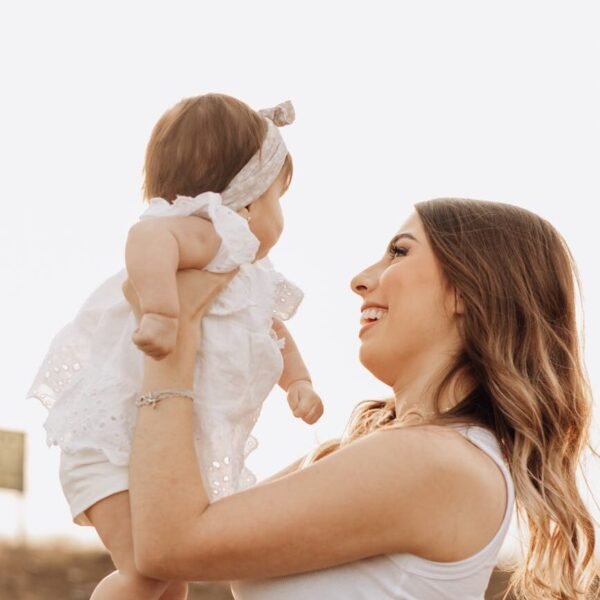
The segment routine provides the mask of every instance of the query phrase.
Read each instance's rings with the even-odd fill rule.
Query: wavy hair
[[[304,460],[304,466],[377,429],[458,422],[480,425],[494,432],[509,466],[514,484],[519,529],[525,519],[527,547],[521,547],[523,557],[512,573],[508,591],[522,600],[600,598],[600,572],[598,558],[594,556],[595,537],[594,522],[577,489],[576,472],[586,446],[598,457],[591,445],[592,397],[581,354],[576,318],[576,292],[580,283],[574,261],[564,239],[549,222],[531,212],[512,205],[484,201],[443,198],[414,205],[448,285],[455,289],[464,303],[462,352],[449,367],[436,391],[434,416],[425,417],[416,409],[397,416],[393,399],[360,402],[355,408],[341,438],[321,445]],[[476,386],[450,410],[440,412],[440,397],[456,378],[466,374]]]

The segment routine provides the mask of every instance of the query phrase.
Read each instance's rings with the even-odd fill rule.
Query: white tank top
[[[452,562],[440,562],[428,560],[412,554],[400,553],[377,556],[321,570],[269,579],[235,581],[230,584],[235,600],[301,600],[327,598],[327,600],[377,600],[381,599],[420,600],[482,600],[498,556],[510,524],[514,502],[514,490],[512,478],[494,434],[480,426],[451,424],[455,428],[494,460],[504,475],[507,492],[507,501],[503,521],[493,538],[480,550],[466,559]]]

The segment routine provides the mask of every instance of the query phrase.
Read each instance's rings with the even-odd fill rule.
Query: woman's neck
[[[395,398],[396,414],[400,416],[409,410],[416,409],[425,416],[429,416],[435,413],[434,407],[436,393],[453,360],[453,353],[442,352],[436,355],[429,353],[418,361],[414,361],[410,368],[405,368],[394,383],[393,388]],[[441,412],[449,410],[463,398],[472,386],[464,377],[456,376],[443,391],[440,397],[439,407]]]

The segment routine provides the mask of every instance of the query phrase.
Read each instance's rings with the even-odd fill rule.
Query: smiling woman
[[[235,598],[246,600],[325,598],[481,599],[508,528],[514,502],[532,531],[524,567],[512,581],[521,598],[584,598],[598,572],[593,560],[594,528],[576,486],[575,470],[589,435],[591,404],[579,354],[575,315],[573,265],[564,241],[549,223],[522,208],[488,202],[444,199],[418,204],[382,258],[353,278],[352,289],[364,299],[363,318],[373,320],[362,329],[360,357],[366,368],[394,390],[394,400],[359,404],[341,440],[331,441],[275,478],[210,504],[195,458],[189,399],[175,395],[156,410],[139,409],[130,472],[132,524],[137,568],[150,577],[169,579],[233,580]],[[143,392],[193,384],[193,362],[203,311],[227,280],[201,273],[177,274],[183,312],[194,316],[181,332],[174,354],[161,362],[145,357]],[[134,295],[129,300],[139,315]]]
[[[426,404],[430,413],[430,399],[420,388],[425,380],[431,380],[460,349],[462,342],[460,332],[462,304],[456,301],[455,288],[447,285],[444,275],[428,242],[423,225],[417,214],[413,214],[401,228],[401,232],[392,239],[385,254],[379,261],[356,276],[352,282],[352,289],[364,298],[363,309],[379,311],[376,321],[368,322],[359,333],[362,343],[360,350],[360,361],[379,379],[393,388],[399,413],[415,401],[422,409]]]

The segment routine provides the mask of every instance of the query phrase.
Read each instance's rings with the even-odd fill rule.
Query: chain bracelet
[[[137,407],[146,406],[151,406],[155,409],[159,401],[168,397],[186,397],[195,400],[195,395],[193,389],[166,389],[168,390],[155,391],[144,394],[140,394],[137,398],[135,404]]]

